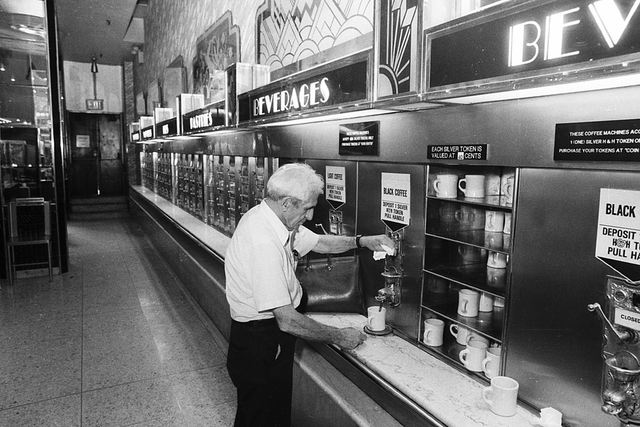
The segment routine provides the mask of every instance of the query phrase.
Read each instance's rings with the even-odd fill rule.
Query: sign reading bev
[[[225,125],[225,115],[226,115],[224,102],[218,102],[214,104],[200,109],[198,109],[182,115],[182,125],[183,133],[186,134],[211,130]]]
[[[640,280],[640,191],[603,188],[600,191],[600,198],[597,235],[595,256],[603,261],[617,272],[633,281]]]
[[[604,121],[596,122],[556,124],[554,155],[554,160],[603,161],[640,161],[640,119],[632,120]]]
[[[339,125],[339,155],[378,155],[379,139],[379,121],[344,124]]]
[[[640,0],[560,0],[524,10],[518,10],[506,16],[452,32],[446,31],[431,36],[429,88],[484,79],[491,79],[500,76],[580,63],[640,52]]]
[[[268,85],[256,90],[247,92],[238,96],[240,121],[254,120],[295,113],[299,113],[333,105],[367,99],[367,80],[368,62],[365,60],[315,74],[303,73],[299,76],[281,80]]]

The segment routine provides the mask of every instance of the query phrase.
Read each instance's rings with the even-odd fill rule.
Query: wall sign
[[[104,103],[103,99],[86,99],[86,109],[89,110],[103,110],[103,107]]]
[[[601,188],[600,193],[600,198],[597,235],[595,256],[600,259],[620,274],[633,281],[640,280],[640,191]]]
[[[441,35],[433,35],[430,48],[429,88],[520,73],[602,59],[640,52],[640,0],[561,0],[525,10],[515,12],[510,15],[452,32],[443,31]]]
[[[427,145],[427,159],[446,160],[487,160],[487,144],[480,144],[476,145]]]
[[[298,79],[285,79],[256,90],[247,92],[238,96],[239,110],[239,121],[246,121],[274,117],[314,110],[320,108],[367,99],[367,81],[368,61],[365,60],[309,76],[307,75]]]
[[[396,231],[410,224],[411,196],[410,174],[381,173],[381,219],[392,231]]]
[[[164,137],[173,136],[177,135],[177,120],[175,117],[168,120],[163,121],[155,125],[155,134],[159,137]]]
[[[76,135],[76,148],[90,148],[91,144],[90,143],[90,136],[88,135],[82,135],[78,134],[80,135]]]
[[[140,132],[138,131],[131,133],[131,141],[134,142],[140,141]]]
[[[346,203],[346,171],[345,167],[331,166],[326,166],[325,177],[325,198],[335,210],[336,209],[343,204]]]
[[[606,121],[579,123],[557,124],[556,127],[554,153],[554,160],[599,161],[640,161],[640,119],[630,120]]]
[[[339,155],[379,155],[379,121],[373,121],[371,122],[366,122],[346,124],[339,125]]]
[[[153,132],[154,130],[153,126],[151,126],[149,127],[143,128],[141,131],[141,140],[147,140],[153,138]]]
[[[192,111],[183,115],[182,118],[182,128],[184,134],[207,131],[225,125],[225,117],[226,115],[224,102],[219,102],[208,107]]]

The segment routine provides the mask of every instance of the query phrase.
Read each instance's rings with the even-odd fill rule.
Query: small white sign
[[[616,307],[614,317],[614,324],[622,326],[639,331],[640,331],[640,314],[630,311],[618,308]]]
[[[600,199],[596,248],[596,257],[618,261],[636,265],[640,265],[640,191],[624,190],[602,188],[600,192]]]
[[[76,135],[76,148],[90,148],[90,136],[88,135]]]
[[[326,185],[325,191],[326,199],[329,200],[341,203],[346,203],[346,182],[345,167],[331,166],[327,166],[326,169],[325,185]]]
[[[390,221],[406,225],[410,224],[410,174],[382,173],[381,180],[381,219],[384,221]]]

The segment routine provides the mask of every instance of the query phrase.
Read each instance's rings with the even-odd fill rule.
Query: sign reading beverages
[[[610,161],[640,161],[640,119],[631,120],[606,121],[579,123],[557,124],[556,128],[554,152],[554,160]]]
[[[378,155],[379,137],[379,121],[370,122],[343,124],[339,125],[339,155]]]
[[[633,281],[640,279],[640,191],[601,188],[600,193],[600,199],[595,257],[600,259],[623,276]]]
[[[446,160],[487,160],[487,144],[479,144],[475,145],[427,145],[427,159]]]
[[[280,80],[255,90],[247,92],[238,96],[239,120],[243,121],[260,119],[278,116],[286,116],[353,101],[366,100],[368,95],[367,81],[368,61],[364,60],[322,72],[312,70],[313,74],[307,73]]]
[[[410,178],[410,174],[381,173],[381,219],[392,231],[396,231],[410,224],[411,197]]]
[[[434,34],[431,41],[429,88],[491,78],[518,73],[527,72],[632,54],[640,51],[640,0],[560,0],[524,10],[517,10],[509,15],[451,32],[442,30],[442,35]]]
[[[331,166],[326,166],[325,187],[326,185],[325,194],[325,198],[332,206],[335,209],[346,202],[346,180],[345,167]]]

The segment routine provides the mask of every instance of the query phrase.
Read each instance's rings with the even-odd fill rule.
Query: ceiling
[[[99,64],[121,65],[123,60],[132,58],[132,48],[136,46],[140,47],[144,42],[144,31],[143,20],[148,0],[54,0],[58,23],[59,47],[63,60],[89,63],[94,56]]]

